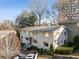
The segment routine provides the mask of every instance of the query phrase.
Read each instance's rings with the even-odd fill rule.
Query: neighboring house
[[[16,35],[16,31],[12,30],[0,30],[0,39],[2,39],[6,38],[6,39],[10,38],[10,34],[12,36]]]
[[[14,30],[0,30],[0,37],[7,36],[14,34],[16,34],[16,31]]]
[[[64,43],[68,42],[67,38],[68,38],[67,34],[68,35],[67,29],[66,31],[65,26],[61,26],[57,25],[58,26],[43,26],[33,27],[29,27],[21,29],[20,33],[20,37],[22,41],[22,43],[27,44],[31,44],[40,48],[49,49],[51,44],[53,45],[54,49],[58,47],[58,46],[62,46]]]
[[[14,57],[20,53],[20,42],[17,36],[16,35],[16,31],[14,30],[0,30],[0,58],[2,59],[6,58],[10,59]],[[5,57],[2,57],[3,56]]]

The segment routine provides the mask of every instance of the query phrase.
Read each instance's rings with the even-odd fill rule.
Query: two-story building
[[[68,36],[68,33],[66,29],[65,30],[65,26],[62,26],[58,25],[56,26],[41,26],[29,27],[21,29],[20,33],[20,37],[23,44],[30,44],[40,48],[47,49],[49,49],[51,44],[53,45],[54,49],[58,47],[59,46],[65,45],[63,44],[69,41],[67,40]]]

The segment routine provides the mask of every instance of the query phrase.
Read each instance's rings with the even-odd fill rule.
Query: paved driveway
[[[38,56],[38,59],[52,59],[52,56]]]

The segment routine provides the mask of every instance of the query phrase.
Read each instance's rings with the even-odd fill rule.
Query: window
[[[47,37],[49,37],[49,32],[44,32],[44,36]]]
[[[44,46],[48,47],[49,44],[46,42],[44,42]]]
[[[37,43],[37,41],[33,39],[33,42],[36,43]]]
[[[64,32],[64,35],[66,35],[66,32]]]
[[[25,37],[26,40],[30,39],[26,37]]]
[[[33,32],[33,35],[37,35],[37,32]]]
[[[64,43],[66,43],[66,40],[64,40]]]

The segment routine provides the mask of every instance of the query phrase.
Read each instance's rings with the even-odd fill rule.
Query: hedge
[[[38,51],[39,55],[53,55],[53,52],[49,50],[41,48],[39,48],[35,46],[31,46],[30,49],[33,50],[34,50]],[[51,50],[52,50],[52,49],[51,48]]]
[[[65,44],[61,47],[72,47],[74,49],[72,50],[76,50],[79,49],[79,46],[74,44],[74,43],[69,42]]]
[[[78,47],[79,45],[79,35],[78,35],[74,37],[73,41]]]
[[[57,54],[68,54],[72,53],[73,49],[73,47],[58,47],[55,51],[54,53]]]
[[[62,46],[63,47],[72,47],[74,44],[70,42],[67,43]]]

